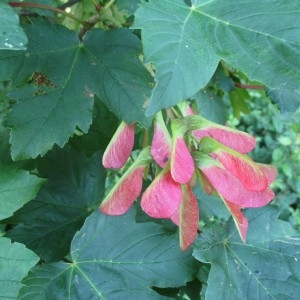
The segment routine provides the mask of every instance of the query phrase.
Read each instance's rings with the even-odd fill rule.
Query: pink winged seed
[[[268,179],[262,168],[248,157],[244,155],[240,154],[239,156],[234,155],[226,151],[220,149],[214,152],[214,153],[226,169],[234,176],[239,179],[247,189],[254,191],[262,191],[266,189],[268,185]]]
[[[134,144],[135,124],[129,125],[124,122],[122,122],[119,126],[113,137],[107,147],[105,151],[102,159],[102,163],[105,168],[111,168],[118,169],[124,166],[128,159],[132,151]]]
[[[270,202],[275,196],[274,192],[269,188],[262,191],[252,191],[245,188],[241,182],[228,171],[215,165],[208,167],[204,167],[200,169],[205,175],[217,192],[221,195],[226,199],[236,205],[243,208],[248,207],[260,207],[264,206]]]
[[[175,225],[179,226],[180,220],[180,205],[175,212],[174,212],[170,218],[171,220]]]
[[[239,206],[224,199],[223,199],[225,203],[232,215],[234,219],[235,223],[237,227],[242,240],[245,244],[246,241],[246,237],[248,228],[248,221],[247,219],[241,211]]]
[[[256,142],[255,138],[249,134],[229,127],[220,125],[201,118],[206,125],[202,128],[196,130],[192,130],[192,134],[194,135],[197,140],[201,140],[201,138],[206,137],[211,137],[226,146],[232,149],[241,153],[247,153],[251,151],[255,148]],[[192,109],[187,103],[186,108],[186,115],[195,115]]]
[[[154,132],[151,146],[150,151],[153,157],[153,158],[158,165],[163,168],[166,165],[170,158],[171,150],[171,137],[165,125],[158,121],[156,121],[154,125]]]
[[[187,184],[192,177],[194,173],[194,162],[190,152],[186,145],[183,136],[178,136],[180,137],[177,137],[175,142],[173,145],[174,149],[172,149],[171,160],[171,173],[174,180],[179,183],[183,184]]]
[[[277,170],[275,166],[263,164],[258,164],[261,169],[264,173],[267,179],[268,183],[268,185],[272,183],[276,178],[277,174]]]
[[[125,178],[126,179],[120,181],[118,186],[112,190],[101,204],[99,209],[104,213],[110,215],[120,215],[124,213],[129,210],[135,200],[137,199],[141,192],[142,188],[143,174],[145,169],[145,165],[138,167]]]
[[[187,186],[183,186],[183,198],[180,205],[180,216],[179,220],[180,220],[179,224],[180,230],[179,229],[180,246],[183,251],[187,250],[197,237],[197,233],[199,222],[199,214],[198,203],[196,198],[190,186],[186,185]]]
[[[207,135],[203,133],[203,136],[210,136],[219,142],[228,147],[240,153],[247,153],[251,151],[255,148],[256,143],[256,139],[252,136],[247,133],[222,126],[215,127],[211,126],[212,127],[207,127],[202,130],[199,131],[203,131],[207,133]],[[199,132],[198,135],[199,137]]]
[[[182,196],[181,188],[180,184],[174,181],[171,175],[169,170],[166,172],[163,170],[153,181],[142,195],[141,204],[142,209],[150,216],[156,218],[171,218],[178,208],[180,204]]]

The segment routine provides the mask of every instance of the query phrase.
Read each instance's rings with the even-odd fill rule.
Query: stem
[[[56,13],[58,13],[68,17],[76,21],[81,24],[85,27],[87,28],[91,28],[92,27],[90,23],[84,21],[79,18],[78,18],[72,14],[68,13],[65,11],[58,8],[42,4],[29,2],[8,2],[9,5],[13,7],[23,7],[34,8],[43,9],[55,12]]]
[[[146,129],[145,129],[142,143],[142,147],[144,148],[148,146],[149,144],[149,140],[148,142],[149,138],[149,131]]]
[[[149,171],[152,181],[154,180],[155,176],[153,173],[153,169],[152,164],[151,162],[149,165]]]
[[[266,88],[264,86],[256,85],[251,85],[243,84],[235,82],[234,85],[236,87],[247,89],[255,89],[259,90],[257,89],[261,90]]]
[[[89,30],[97,23],[102,20],[106,12],[115,1],[116,0],[111,0],[103,7],[101,8],[100,13],[93,16],[87,21],[85,22],[90,25],[89,26],[85,26],[85,28],[84,28],[80,31],[78,35],[80,40],[82,40],[85,33]],[[97,7],[96,10],[98,11]]]
[[[106,11],[108,9],[114,4],[115,0],[110,0],[109,2],[105,4],[103,11]]]

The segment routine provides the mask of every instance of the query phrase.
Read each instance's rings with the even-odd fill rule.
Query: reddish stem
[[[85,27],[87,28],[91,28],[92,27],[90,23],[86,22],[67,12],[58,8],[47,5],[37,3],[27,2],[8,2],[9,5],[13,7],[19,7],[36,8],[43,9],[55,12],[55,13],[59,13],[73,19],[74,20],[80,23]]]
[[[243,84],[235,82],[234,85],[236,87],[247,89],[254,89],[261,90],[266,88],[263,86],[257,85],[253,85]]]

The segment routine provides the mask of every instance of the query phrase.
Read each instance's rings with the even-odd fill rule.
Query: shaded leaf
[[[9,134],[9,130],[4,128],[1,128],[1,124],[0,127],[0,163],[7,165],[12,163],[12,161],[10,153]],[[1,123],[1,119],[0,121]]]
[[[148,2],[143,2],[141,6],[137,11],[134,27],[142,29],[142,36],[146,61],[154,63],[156,71],[156,84],[146,112],[151,115],[163,108],[171,106],[193,95],[208,83],[221,59],[233,67],[241,70],[249,78],[263,83],[270,88],[287,87],[291,90],[298,90],[300,75],[300,62],[298,58],[300,53],[299,35],[300,31],[300,14],[297,1],[289,2],[282,0],[259,1],[227,0],[210,1],[194,0],[190,6],[187,1],[180,0],[168,1],[153,0]]]
[[[76,145],[76,148],[84,151],[87,156],[91,156],[100,149],[105,150],[113,135],[118,127],[119,121],[115,115],[107,109],[107,108],[99,98],[95,96],[95,100],[93,112],[93,122],[89,129],[88,134],[78,135],[74,136],[71,140],[72,145]]]
[[[82,44],[75,33],[62,26],[49,24],[44,22],[40,22],[36,24],[26,26],[26,32],[29,38],[28,48],[26,52],[7,51],[0,53],[1,68],[0,73],[0,80],[13,80],[13,85],[19,87],[10,93],[10,97],[15,98],[17,103],[8,117],[7,126],[11,128],[12,157],[16,159],[34,158],[39,154],[44,155],[55,143],[62,147],[78,126],[83,132],[87,132],[92,120],[92,111],[95,93],[119,118],[129,123],[138,121],[145,125],[150,125],[150,120],[144,117],[143,105],[151,91],[149,84],[153,80],[137,57],[141,51],[140,40],[127,29],[122,29],[105,32],[99,29],[95,29],[87,33]],[[47,39],[43,38],[46,31]]]
[[[115,4],[116,4],[116,7],[126,15],[131,15],[135,12],[138,7],[138,6],[141,1],[142,0],[117,0]]]
[[[46,9],[42,9],[26,7],[27,8],[23,8],[27,11],[29,11],[37,13],[43,16],[51,17],[52,18],[54,17],[54,13],[51,11]],[[53,6],[55,7],[56,5],[55,0],[30,0],[31,3],[44,4],[44,5]],[[18,0],[17,2],[23,2],[22,0]]]
[[[18,15],[13,8],[6,4],[0,2],[0,17],[1,15],[0,22],[0,49],[11,50],[26,50],[26,45],[28,41],[26,35],[23,30],[19,25],[19,19]]]
[[[135,209],[131,209],[126,215],[114,217],[105,216],[98,212],[93,213],[86,221],[83,227],[75,236],[72,242],[71,257],[73,264],[62,263],[48,264],[36,267],[24,281],[26,285],[21,292],[20,299],[143,299],[166,299],[153,291],[150,287],[178,287],[183,285],[193,277],[197,265],[191,256],[191,251],[182,252],[179,248],[177,235],[172,235],[165,232],[162,226],[152,223],[134,223]]]
[[[266,94],[271,98],[273,102],[275,102],[278,107],[282,113],[295,112],[300,105],[300,89],[294,90],[290,89],[287,87],[280,87],[282,88],[277,88],[267,89]]]
[[[245,90],[240,88],[241,89],[236,89],[229,92],[230,103],[232,107],[233,112],[232,112],[234,116],[238,119],[242,118],[241,117],[241,113],[245,114],[249,114],[251,111],[249,105],[249,104],[245,101],[250,100],[249,94]]]
[[[199,208],[201,209],[200,216],[202,221],[206,223],[213,219],[218,218],[225,220],[229,220],[230,214],[223,202],[220,198],[212,194],[213,195],[207,195],[199,184],[197,184],[193,189],[195,195],[197,199],[199,204]]]
[[[39,261],[39,257],[30,250],[26,249],[24,245],[17,243],[12,243],[8,238],[0,237],[0,298],[3,299],[17,299],[18,293],[23,284],[21,283],[22,279],[26,276],[30,269]]]
[[[300,273],[300,254],[299,250],[300,242],[300,237],[294,231],[289,223],[277,220],[279,212],[275,207],[270,206],[257,210],[246,210],[246,216],[249,221],[249,226],[247,238],[247,245],[242,243],[232,220],[228,222],[226,228],[216,226],[206,230],[199,236],[195,244],[194,253],[195,258],[203,262],[209,262],[211,266],[206,293],[206,299],[222,299],[226,300],[239,299],[298,299],[299,295]]]
[[[215,122],[219,124],[225,124],[225,123],[227,119],[227,109],[222,99],[212,91],[208,90],[202,90],[196,94],[193,98],[197,99],[198,107],[200,114],[205,118],[213,122]]]
[[[13,213],[35,197],[45,180],[39,178],[34,175],[32,175],[28,172],[23,170],[17,169],[11,166],[4,166],[0,164],[0,220],[10,217]]]
[[[33,250],[45,260],[57,260],[63,258],[69,251],[70,243],[75,233],[82,225],[85,219],[97,207],[104,192],[105,171],[101,166],[101,156],[98,152],[88,160],[78,151],[67,148],[51,151],[39,164],[38,171],[49,180],[42,188],[36,198],[15,213],[8,221],[19,225],[13,228],[7,235],[14,240],[23,243],[29,248]]]

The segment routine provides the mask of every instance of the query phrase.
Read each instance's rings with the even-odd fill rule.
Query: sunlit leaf
[[[4,3],[0,2],[0,17],[1,15],[0,22],[0,49],[11,50],[26,50],[27,39],[26,35],[23,30],[19,25],[19,18],[17,14],[13,8],[8,5]]]
[[[169,1],[152,0],[143,3],[136,13],[134,27],[142,29],[142,39],[146,61],[154,64],[156,71],[156,84],[146,113],[152,115],[160,109],[172,106],[181,100],[192,96],[209,82],[221,59],[233,67],[241,70],[249,78],[263,83],[270,88],[295,90],[299,89],[300,70],[300,44],[298,39],[300,32],[300,14],[297,1],[274,0],[266,1],[220,0],[204,1],[200,0],[190,1],[179,0]],[[284,102],[290,102],[287,98]]]

